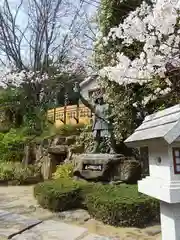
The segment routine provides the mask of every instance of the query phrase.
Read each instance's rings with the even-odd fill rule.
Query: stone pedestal
[[[162,236],[162,240],[179,240],[180,238],[180,203],[172,204],[161,201],[160,203],[161,213],[161,222]]]
[[[119,154],[80,154],[75,162],[74,176],[80,177],[86,179],[86,180],[103,181],[114,181],[118,180],[127,182],[132,180],[136,182],[138,180],[139,180],[141,174],[141,170],[140,163],[134,160],[130,160],[126,159],[123,155]],[[136,166],[135,166],[134,170],[133,167],[131,170],[131,165],[132,167],[134,162]],[[128,165],[128,169],[124,167]]]

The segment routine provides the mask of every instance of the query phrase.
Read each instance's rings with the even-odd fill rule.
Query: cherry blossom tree
[[[102,82],[106,89],[106,94],[107,100],[113,105],[115,133],[121,141],[129,135],[139,125],[146,115],[163,108],[171,106],[179,102],[180,83],[179,78],[180,71],[179,64],[179,51],[180,47],[179,30],[179,1],[161,0],[143,2],[133,10],[133,9],[114,26],[110,30],[108,35],[104,35],[102,31],[97,42],[98,47],[104,49],[111,47],[111,55],[106,64],[100,71]],[[99,46],[102,42],[103,47]],[[127,4],[129,2],[123,1]],[[112,20],[113,15],[110,19]]]
[[[103,76],[107,76],[110,81],[114,81],[121,85],[122,84],[137,83],[142,84],[152,82],[156,78],[163,79],[166,86],[164,89],[158,88],[155,89],[154,94],[159,93],[166,94],[171,91],[172,79],[169,75],[178,74],[177,70],[180,64],[180,57],[179,53],[180,47],[180,30],[179,26],[180,8],[180,1],[162,0],[153,1],[152,6],[144,2],[134,11],[130,12],[127,18],[118,27],[112,28],[107,38],[103,38],[106,45],[109,40],[122,39],[122,45],[128,47],[132,45],[136,41],[143,43],[143,48],[139,55],[132,59],[125,55],[123,51],[117,53],[117,61],[115,66],[108,66],[102,69],[101,73]]]

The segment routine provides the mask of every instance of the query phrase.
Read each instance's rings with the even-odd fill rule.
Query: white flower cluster
[[[127,46],[131,45],[134,41],[138,41],[144,43],[143,49],[140,55],[132,61],[122,53],[118,53],[117,57],[118,61],[117,65],[113,67],[107,66],[99,72],[103,76],[107,76],[110,80],[115,81],[120,84],[125,84],[135,82],[143,83],[151,80],[153,76],[157,76],[164,77],[166,70],[166,64],[170,63],[179,68],[180,62],[180,30],[179,26],[180,22],[180,0],[158,0],[153,2],[152,6],[147,5],[145,2],[134,11],[130,13],[123,23],[116,28],[111,29],[109,34],[105,41],[105,44],[109,39],[113,40],[117,38],[122,39],[122,44]]]
[[[5,88],[10,85],[12,86],[19,87],[23,82],[34,83],[39,83],[43,81],[48,79],[48,74],[46,73],[42,74],[39,72],[28,71],[22,70],[23,71],[18,71],[14,69],[6,69],[6,72],[4,68],[3,71],[0,76],[0,85]]]

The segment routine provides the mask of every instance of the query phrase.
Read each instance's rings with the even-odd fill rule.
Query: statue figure
[[[113,127],[111,119],[112,114],[111,113],[111,109],[109,105],[110,104],[105,103],[103,97],[102,93],[99,93],[95,98],[95,103],[93,104],[86,100],[81,94],[79,85],[75,84],[75,86],[74,90],[77,94],[78,99],[80,99],[84,105],[88,107],[92,112],[94,116],[93,117],[92,132],[94,139],[95,142],[94,147],[92,153],[100,153],[101,144],[104,143],[109,149],[107,153],[111,153],[111,154],[115,153],[115,141],[113,133]]]

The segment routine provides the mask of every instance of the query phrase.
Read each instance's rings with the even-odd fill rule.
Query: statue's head
[[[97,99],[97,103],[101,105],[104,104],[104,100],[103,97],[98,97]]]
[[[104,104],[104,100],[102,91],[99,91],[95,92],[93,97],[94,99],[95,104],[100,104],[100,105]]]

